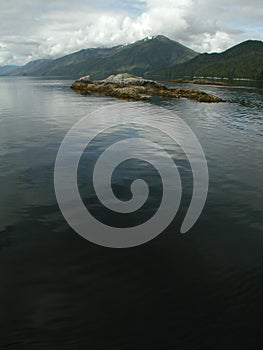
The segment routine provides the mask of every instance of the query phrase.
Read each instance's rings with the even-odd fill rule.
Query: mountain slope
[[[36,72],[38,76],[39,75],[43,75],[41,73],[45,71],[49,65],[54,60],[48,59],[38,59],[40,60],[35,60],[30,62],[23,66],[18,68],[17,69],[10,72],[10,75],[25,75],[23,76],[31,75],[35,75]]]
[[[263,41],[249,40],[237,45],[223,52],[224,53],[201,54],[186,62],[181,64],[177,64],[168,68],[163,69],[156,71],[150,74],[158,75],[166,78],[189,77],[216,77],[233,79],[231,78],[256,79],[263,79]]]
[[[82,50],[66,56],[53,60],[40,60],[31,62],[19,69],[13,74],[16,75],[65,76],[65,75],[77,77],[89,74],[94,78],[104,78],[108,75],[122,72],[126,72],[138,75],[144,75],[147,71],[155,70],[186,61],[196,56],[196,52],[176,42],[171,40],[164,36],[159,35],[151,39],[147,38],[128,45],[112,47],[113,48],[95,48]]]
[[[0,76],[8,75],[9,74],[13,71],[14,71],[19,68],[19,66],[11,65],[7,65],[3,66],[0,66]]]

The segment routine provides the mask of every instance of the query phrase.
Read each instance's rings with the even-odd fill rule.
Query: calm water
[[[0,348],[15,349],[146,349],[262,349],[263,273],[263,89],[250,88],[201,86],[202,90],[214,93],[228,101],[223,104],[202,104],[185,100],[156,100],[151,103],[175,112],[187,122],[196,134],[206,154],[210,176],[210,186],[206,206],[199,220],[188,234],[180,236],[179,229],[191,197],[192,183],[190,167],[181,150],[172,145],[170,140],[162,140],[179,167],[184,187],[184,195],[181,207],[173,223],[161,235],[144,245],[128,249],[111,249],[97,246],[83,239],[69,227],[59,210],[54,193],[53,170],[58,148],[67,131],[82,117],[98,108],[116,103],[122,108],[122,102],[106,97],[85,97],[77,94],[69,88],[71,80],[45,80],[22,78],[0,78],[0,85],[0,208]],[[126,182],[140,174],[151,184],[152,188],[147,206],[135,216],[121,217],[118,225],[125,226],[145,219],[160,201],[160,182],[153,168],[131,162],[123,165],[114,176],[115,191],[122,199],[129,198]],[[85,153],[79,167],[79,186],[84,201],[91,204],[90,210],[102,220],[115,225],[119,221],[98,204],[94,193],[87,185],[89,172],[98,155],[108,143],[133,134],[134,129],[115,130],[109,141],[105,134],[95,140],[89,153]],[[161,120],[176,129],[174,119],[167,115],[167,120]],[[137,109],[142,103],[133,103],[135,118]]]

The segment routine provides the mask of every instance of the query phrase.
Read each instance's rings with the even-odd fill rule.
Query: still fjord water
[[[218,95],[228,102],[220,104],[202,104],[186,100],[154,100],[151,104],[162,106],[183,118],[196,134],[206,154],[210,177],[210,185],[206,206],[196,225],[185,235],[180,235],[179,228],[188,206],[192,189],[191,169],[182,151],[169,140],[162,140],[178,165],[183,183],[183,198],[181,207],[173,223],[161,235],[144,245],[129,249],[109,249],[95,245],[83,239],[69,227],[59,210],[54,193],[53,172],[57,151],[66,133],[78,120],[92,111],[116,103],[122,108],[122,102],[106,97],[82,96],[69,89],[71,81],[29,78],[0,78],[0,209],[0,348],[21,349],[155,349],[255,349],[262,340],[263,286],[263,156],[263,90],[259,87],[223,87],[201,86],[200,89]],[[90,151],[84,155],[79,168],[79,188],[84,200],[96,216],[112,225],[118,223],[118,218],[107,213],[98,203],[94,193],[87,184],[91,167],[105,146],[114,141],[132,135],[134,130],[125,128],[108,135],[103,135],[95,140]],[[115,175],[115,191],[124,201],[130,194],[127,184],[140,175],[153,187],[147,208],[128,219],[137,224],[149,216],[149,211],[159,205],[161,182],[152,168],[140,163],[130,162],[122,165]],[[176,129],[176,123],[170,115],[163,122]],[[122,217],[118,225],[127,226],[127,217]],[[135,117],[138,103],[133,102]]]

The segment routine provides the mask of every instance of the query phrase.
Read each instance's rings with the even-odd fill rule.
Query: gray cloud
[[[123,43],[132,42],[141,38],[158,34],[166,35],[198,51],[222,51],[230,46],[249,38],[263,39],[262,29],[263,7],[260,0],[232,0],[228,1],[224,0],[213,1],[209,0],[132,0],[123,1],[117,0],[93,0],[89,1],[79,0],[72,2],[68,0],[10,0],[1,3],[0,20],[0,65],[17,63],[23,64],[33,59],[48,57],[58,57],[83,48],[101,46],[111,46]]]

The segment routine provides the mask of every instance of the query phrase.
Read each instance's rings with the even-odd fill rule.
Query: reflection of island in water
[[[198,101],[199,102],[224,102],[221,98],[205,92],[191,89],[174,88],[170,88],[163,84],[155,81],[146,79],[132,75],[128,73],[121,73],[116,75],[112,75],[105,79],[101,80],[91,80],[89,76],[82,77],[74,82],[71,87],[75,90],[87,94],[95,93],[128,100],[144,100],[148,101],[151,100],[152,96],[157,96],[167,98],[185,98]]]

